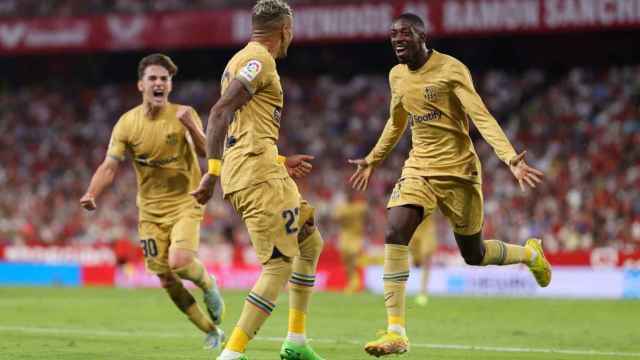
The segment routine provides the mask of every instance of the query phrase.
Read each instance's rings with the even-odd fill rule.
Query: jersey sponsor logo
[[[155,160],[150,160],[146,158],[146,155],[141,155],[141,156],[134,158],[134,161],[143,166],[158,167],[160,167],[167,164],[178,161],[178,157],[177,156],[173,156],[168,158]]]
[[[243,77],[245,79],[250,82],[254,80],[258,75],[261,71],[262,65],[258,60],[251,60],[240,70],[239,75]]]
[[[409,113],[408,118],[409,121],[411,125],[412,126],[425,122],[430,121],[437,120],[441,117],[442,113],[438,110],[434,110],[423,115],[418,115]]]
[[[177,145],[178,141],[178,134],[176,133],[171,133],[166,135],[166,144],[169,145]]]

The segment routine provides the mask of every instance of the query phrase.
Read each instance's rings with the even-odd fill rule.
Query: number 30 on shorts
[[[296,232],[300,229],[294,226],[298,221],[299,212],[299,208],[295,207],[297,208],[289,209],[283,211],[282,215],[286,222],[285,225],[285,229],[287,234],[291,234]]]
[[[143,253],[144,257],[150,257],[148,256],[154,257],[158,255],[158,250],[155,239],[143,239],[141,240],[140,240]]]

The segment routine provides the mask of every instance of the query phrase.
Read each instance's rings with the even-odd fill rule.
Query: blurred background
[[[640,297],[640,219],[640,51],[640,1],[555,1],[545,0],[317,1],[291,0],[295,13],[295,38],[288,57],[278,63],[286,100],[279,146],[281,154],[306,153],[315,155],[313,174],[298,182],[302,195],[316,207],[317,223],[327,242],[321,261],[317,285],[324,290],[342,291],[349,284],[340,251],[341,222],[336,220],[336,209],[350,199],[347,180],[354,170],[345,160],[366,155],[379,136],[387,119],[389,94],[387,73],[396,62],[387,38],[392,17],[410,10],[426,21],[430,47],[457,57],[471,69],[477,90],[518,151],[528,150],[527,161],[547,174],[544,184],[522,194],[507,168],[473,128],[472,136],[483,165],[485,205],[484,236],[519,244],[533,236],[541,237],[555,271],[552,286],[539,290],[525,268],[478,270],[463,265],[447,222],[437,215],[435,232],[438,243],[430,286],[433,293],[582,297]],[[135,87],[137,63],[144,55],[159,51],[170,55],[179,67],[171,100],[195,107],[204,121],[219,95],[219,78],[227,61],[249,38],[251,1],[235,0],[86,0],[0,0],[0,285],[158,287],[157,278],[145,273],[137,232],[134,173],[130,165],[122,166],[114,185],[99,199],[97,212],[83,212],[78,202],[106,151],[111,129],[121,114],[142,101]],[[225,288],[249,288],[260,272],[244,226],[228,204],[217,194],[209,204],[202,227],[200,256]],[[411,146],[409,134],[376,172],[366,194],[359,199],[366,203],[364,245],[357,259],[359,282],[354,290],[381,291],[380,270],[386,215],[385,204]],[[411,276],[410,291],[417,291],[419,276]]]

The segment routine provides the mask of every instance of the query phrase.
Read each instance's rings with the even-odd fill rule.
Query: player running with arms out
[[[228,199],[245,224],[262,267],[261,274],[246,299],[240,318],[218,360],[247,359],[245,351],[249,342],[256,334],[274,309],[276,300],[286,283],[289,282],[289,318],[288,335],[281,348],[280,359],[315,360],[321,359],[306,342],[305,327],[307,312],[315,280],[316,267],[323,245],[322,237],[314,225],[313,208],[301,198],[296,184],[290,176],[305,176],[311,169],[310,156],[298,155],[286,158],[279,156],[277,146],[283,102],[283,94],[275,60],[284,57],[293,37],[293,14],[290,7],[282,0],[259,0],[254,7],[252,14],[252,34],[250,42],[229,61],[222,76],[221,97],[211,109],[207,129],[207,151],[209,171],[203,178],[197,191],[193,193],[200,203],[205,203],[212,195],[215,184],[220,176],[223,196]]]
[[[96,199],[114,181],[119,165],[128,153],[133,161],[138,185],[137,203],[139,210],[139,234],[147,269],[159,277],[161,284],[175,304],[200,330],[207,334],[205,346],[212,348],[217,347],[223,339],[223,331],[214,324],[220,324],[224,305],[215,281],[196,256],[199,243],[199,231],[204,209],[189,193],[197,187],[201,174],[196,154],[204,156],[206,140],[199,117],[191,107],[170,103],[168,97],[172,90],[172,79],[178,69],[170,58],[162,54],[153,54],[141,59],[138,68],[138,89],[142,95],[142,104],[125,113],[114,127],[105,159],[95,172],[88,189],[80,201],[81,206],[90,211],[96,209]],[[181,279],[190,280],[203,291],[209,317],[201,310],[192,295],[183,285]]]
[[[400,63],[390,70],[389,79],[391,91],[390,117],[375,147],[364,159],[350,160],[358,168],[350,180],[356,189],[365,190],[372,172],[396,145],[406,127],[410,122],[413,147],[404,166],[401,177],[393,190],[388,204],[389,220],[385,237],[384,294],[388,325],[387,331],[378,339],[365,345],[365,351],[374,357],[408,352],[409,344],[405,329],[405,286],[409,275],[408,244],[416,228],[438,207],[451,224],[459,248],[466,264],[481,266],[522,263],[528,266],[540,286],[547,286],[551,278],[551,268],[544,256],[540,239],[528,239],[525,246],[511,245],[498,240],[483,240],[481,231],[483,222],[483,199],[481,189],[481,166],[469,134],[469,118],[473,121],[483,137],[493,148],[499,158],[506,163],[524,191],[525,184],[533,187],[542,180],[543,173],[527,165],[524,160],[525,152],[517,154],[496,121],[488,111],[474,88],[469,71],[466,66],[453,57],[427,48],[424,24],[420,18],[412,14],[402,14],[392,22],[390,41]]]

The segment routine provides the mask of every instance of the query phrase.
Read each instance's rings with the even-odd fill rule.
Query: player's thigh
[[[315,211],[314,207],[309,204],[309,202],[302,198],[300,200],[300,213],[298,221],[299,226],[299,230],[298,239],[300,243],[305,239],[312,234],[315,229]]]
[[[429,179],[438,195],[438,203],[441,211],[448,220],[455,234],[464,235],[471,235],[479,233],[482,229],[483,221],[483,199],[481,185],[462,180],[449,178]]]
[[[199,245],[200,235],[201,217],[196,214],[188,214],[179,218],[172,227],[170,235],[171,249],[182,249],[197,252]]]
[[[143,253],[147,270],[157,274],[170,272],[170,269],[168,263],[168,255],[170,243],[170,227],[157,223],[145,221],[140,221],[138,228],[140,243]]]
[[[265,263],[271,258],[275,246],[285,257],[293,257],[299,255],[297,236],[300,229],[299,219],[300,215],[300,196],[294,182],[289,179],[273,179],[233,193],[228,196],[233,207],[245,223],[258,258],[261,263]]]
[[[200,234],[201,218],[198,214],[185,214],[176,221],[171,230],[170,237],[169,259],[169,263],[172,268],[182,267],[189,264],[196,255],[199,247]]]
[[[415,230],[422,221],[431,214],[437,205],[437,199],[429,183],[423,177],[406,177],[398,181],[393,190],[388,203],[388,217],[389,221],[386,241],[389,243],[397,243],[408,244]]]

